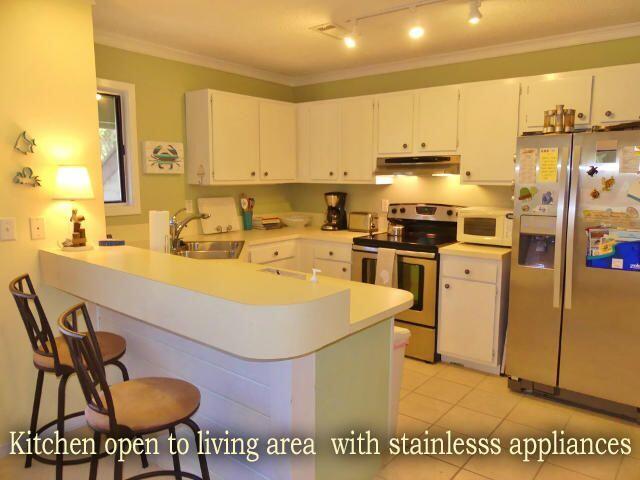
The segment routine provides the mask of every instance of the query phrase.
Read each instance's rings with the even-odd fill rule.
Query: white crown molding
[[[640,36],[640,22],[636,22],[539,38],[534,39],[417,58],[304,76],[289,76],[257,68],[165,46],[129,37],[98,30],[94,32],[95,43],[158,57],[206,67],[294,87],[374,75],[463,62],[530,52],[631,37]]]
[[[300,86],[394,72],[409,70],[433,66],[443,65],[531,52],[624,38],[640,36],[640,22],[632,23],[581,31],[529,40],[459,51],[455,52],[416,58],[400,61],[377,64],[358,68],[348,69],[306,76],[295,77],[293,86]]]
[[[94,34],[94,42],[98,44],[134,52],[214,69],[281,84],[292,86],[295,80],[293,77],[272,72],[250,66],[218,59],[208,56],[190,52],[122,35],[95,29]]]

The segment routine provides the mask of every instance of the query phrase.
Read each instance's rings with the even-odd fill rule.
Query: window
[[[97,84],[98,88],[96,97],[98,105],[100,152],[102,168],[105,210],[106,216],[140,214],[139,173],[137,147],[135,108],[135,86],[127,83],[98,79]]]

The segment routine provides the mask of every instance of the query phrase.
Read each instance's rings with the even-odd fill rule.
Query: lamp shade
[[[88,171],[85,166],[59,166],[57,170],[55,189],[53,198],[60,200],[70,200],[93,199],[94,195]]]

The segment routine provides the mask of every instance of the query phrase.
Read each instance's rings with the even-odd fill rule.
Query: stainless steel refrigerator
[[[537,391],[640,419],[640,146],[640,131],[630,131],[530,136],[519,137],[517,148],[513,246],[505,369],[513,389]]]

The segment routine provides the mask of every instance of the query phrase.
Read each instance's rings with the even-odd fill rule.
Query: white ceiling
[[[467,24],[468,0],[449,0],[418,8],[415,13],[427,32],[419,41],[410,39],[406,32],[413,18],[408,10],[362,21],[357,29],[360,35],[358,47],[349,51],[338,41],[309,30],[312,26],[332,22],[345,25],[349,19],[408,4],[405,0],[95,0],[94,21],[97,42],[172,58],[193,59],[194,63],[204,63],[221,68],[292,84],[299,84],[391,69],[409,68],[413,65],[443,63],[449,58],[453,61],[466,59],[461,54],[475,53],[476,57],[494,55],[501,51],[508,53],[534,49],[531,40],[544,39],[540,44],[543,48],[640,34],[640,0],[483,0],[481,9],[484,17],[480,24],[474,26]]]

